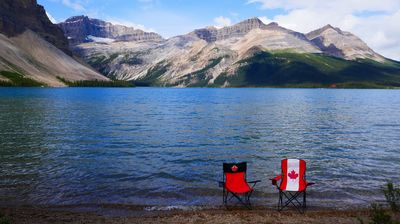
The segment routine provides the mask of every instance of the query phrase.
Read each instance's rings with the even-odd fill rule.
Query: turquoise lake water
[[[275,205],[277,201],[277,192],[267,179],[279,174],[280,160],[285,157],[306,159],[308,166],[307,179],[317,183],[309,189],[309,206],[365,206],[372,202],[384,199],[381,190],[387,179],[400,183],[400,90],[339,90],[317,89],[194,89],[148,88],[116,89],[108,88],[0,88],[0,205],[38,205],[124,204],[149,206],[154,205],[212,206],[221,204],[221,190],[216,182],[222,179],[222,163],[248,161],[248,179],[262,179],[262,183],[256,186],[253,198],[257,205]]]

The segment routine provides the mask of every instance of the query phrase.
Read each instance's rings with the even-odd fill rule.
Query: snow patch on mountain
[[[111,43],[116,41],[115,39],[109,38],[96,37],[96,36],[89,35],[88,37],[87,35],[87,39],[94,42],[99,43]]]

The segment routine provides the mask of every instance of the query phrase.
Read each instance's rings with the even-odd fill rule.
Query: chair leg
[[[227,200],[229,192],[226,191],[224,187],[223,192],[223,203],[226,207],[227,203]]]
[[[282,208],[283,204],[282,193],[283,193],[280,189],[279,194],[278,209],[278,211],[282,211],[283,207]]]
[[[282,211],[284,208],[290,206],[288,205],[293,205],[300,213],[304,213],[306,209],[306,191],[300,192],[296,192],[294,193],[290,192],[286,192],[280,191],[279,196],[278,211]],[[298,197],[302,195],[303,197],[303,201]],[[285,202],[283,202],[283,197],[285,197]]]
[[[224,205],[225,203],[225,189],[223,189],[222,196],[222,200],[224,201],[222,201]]]
[[[250,201],[251,193],[247,193],[246,196],[246,203],[248,204],[248,208],[251,209],[252,206]]]
[[[240,195],[238,195],[234,193],[227,191],[226,192],[224,199],[224,204],[227,208],[228,206],[228,201],[229,201],[233,198],[235,198],[243,205],[250,210],[252,209],[250,199],[251,194],[247,193]],[[231,197],[229,197],[229,193],[231,193]]]

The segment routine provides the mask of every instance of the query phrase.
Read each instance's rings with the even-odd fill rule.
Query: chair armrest
[[[219,182],[219,187],[225,187],[225,182],[219,181],[218,184]]]
[[[279,175],[273,178],[269,180],[273,181],[272,182],[272,185],[277,185],[277,182],[282,179],[282,175]]]
[[[250,181],[247,183],[258,183],[262,181],[260,180],[256,180],[254,181]]]
[[[254,181],[250,181],[246,183],[251,184],[253,184],[252,188],[254,188],[257,183],[261,182],[261,180],[258,180]]]

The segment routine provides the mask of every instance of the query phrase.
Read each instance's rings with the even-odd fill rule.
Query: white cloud
[[[77,12],[81,12],[86,11],[84,7],[79,3],[75,1],[69,0],[61,0],[62,4],[72,9]]]
[[[135,0],[142,4],[141,5],[140,8],[145,11],[152,9],[158,4],[159,4],[159,0]]]
[[[275,21],[285,27],[301,32],[308,32],[321,27],[327,24],[331,24],[344,30],[349,31],[360,37],[373,49],[384,56],[400,60],[400,27],[397,22],[400,21],[400,0],[338,0],[332,1],[310,0],[247,0],[248,4],[256,3],[261,4],[261,9],[283,9],[285,12],[270,19],[266,17],[260,17],[267,21]]]
[[[57,20],[50,14],[46,11],[46,14],[50,21],[54,24],[58,23],[57,22]]]
[[[215,18],[214,19],[215,27],[218,28],[220,28],[232,25],[232,23],[231,19],[226,17],[220,16]]]
[[[261,3],[263,9],[280,9],[291,10],[307,8],[320,9],[329,9],[332,11],[337,11],[341,12],[346,11],[350,12],[371,10],[372,11],[380,11],[391,12],[395,11],[395,9],[400,7],[400,1],[396,0],[367,0],[369,1],[361,0],[338,0],[332,1],[310,0],[248,0],[248,4],[255,3]]]

